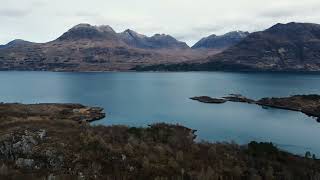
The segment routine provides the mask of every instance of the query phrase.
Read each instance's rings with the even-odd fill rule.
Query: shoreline
[[[120,73],[131,73],[129,72],[138,73],[189,73],[187,72],[195,73],[199,72],[208,73],[220,72],[225,73],[229,73],[258,74],[268,74],[272,73],[279,74],[301,74],[320,75],[320,71],[237,71],[225,70],[205,71],[196,70],[188,71],[161,71],[149,70],[151,71],[145,70],[147,71],[132,70],[128,69],[130,70],[115,70],[97,71],[93,71],[95,70],[89,71],[85,71],[69,70],[63,71],[65,70],[0,70],[0,72],[49,72],[74,73],[109,73],[107,72],[113,73],[111,72]]]

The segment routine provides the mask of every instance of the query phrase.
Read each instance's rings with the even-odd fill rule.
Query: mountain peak
[[[16,39],[12,41],[11,41],[5,45],[3,46],[8,47],[14,46],[27,45],[32,44],[32,42],[27,41],[20,39]]]
[[[192,47],[192,48],[196,49],[200,48],[217,49],[225,49],[231,46],[236,44],[249,35],[249,32],[239,31],[232,31],[220,36],[218,36],[214,34],[207,37],[203,38]]]
[[[145,38],[148,37],[142,34],[140,34],[130,29],[126,29],[125,31],[120,34],[122,34],[128,37],[135,38]]]
[[[79,24],[73,27],[65,33],[60,37],[59,36],[58,40],[70,40],[89,39],[96,39],[100,40],[107,39],[115,39],[116,33],[111,27],[107,25],[99,26],[93,26],[89,24],[81,23],[83,24]]]
[[[267,32],[268,30],[270,31],[280,29],[304,29],[319,28],[320,26],[319,24],[309,23],[303,23],[292,22],[284,24],[282,23],[278,23],[268,29],[267,28]]]
[[[85,23],[81,23],[79,24],[78,24],[72,27],[71,29],[85,28],[89,28],[94,27],[89,24]]]
[[[243,38],[247,37],[250,33],[247,31],[233,31],[229,32],[223,35],[224,36],[232,36],[243,37]]]
[[[70,30],[84,29],[88,28],[86,29],[94,29],[100,32],[110,32],[115,33],[115,32],[111,26],[107,25],[95,26],[85,23],[81,23],[71,28]]]
[[[320,26],[319,24],[307,23],[303,23],[289,22],[291,23],[283,24],[279,23],[271,27],[265,31],[267,33],[276,34],[280,37],[283,38],[298,39],[302,40],[303,39],[307,39],[320,38],[320,34],[319,32]]]
[[[103,25],[95,27],[100,31],[103,32],[107,32],[116,33],[112,27],[108,25]]]
[[[156,34],[151,37],[146,36],[129,29],[128,29],[123,32],[119,34],[121,39],[129,45],[134,47],[141,48],[151,49],[162,48],[190,48],[185,43],[177,41],[176,39],[171,36],[164,34]]]

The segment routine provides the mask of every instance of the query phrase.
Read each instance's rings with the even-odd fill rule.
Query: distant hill
[[[144,70],[173,70],[182,71],[195,70],[202,71],[200,70],[212,71],[216,70],[237,71],[320,71],[320,24],[304,23],[296,23],[283,24],[277,24],[264,31],[252,33],[237,44],[224,51],[221,53],[202,60],[197,63],[180,63],[172,65],[162,65],[147,67],[138,67],[135,69]]]
[[[19,39],[16,39],[10,42],[5,45],[0,45],[0,47],[6,47],[21,46],[30,45],[34,43],[27,41]]]
[[[203,38],[199,41],[193,46],[191,47],[194,49],[204,48],[219,49],[226,49],[238,43],[242,40],[249,35],[249,32],[237,31],[233,31],[220,36],[214,35],[214,34],[207,37]]]

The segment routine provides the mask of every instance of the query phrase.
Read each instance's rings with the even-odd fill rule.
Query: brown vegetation
[[[234,143],[219,143],[195,142],[195,131],[179,125],[155,124],[145,128],[140,128],[121,126],[99,126],[93,127],[85,122],[56,117],[51,117],[39,115],[38,119],[16,116],[10,119],[0,117],[0,179],[112,179],[153,179],[157,180],[164,179],[192,179],[207,180],[256,179],[320,179],[320,162],[315,159],[299,157],[279,150],[271,143],[261,143],[253,142],[244,146],[240,146]],[[31,111],[35,106],[29,106]],[[52,108],[49,104],[48,108]]]

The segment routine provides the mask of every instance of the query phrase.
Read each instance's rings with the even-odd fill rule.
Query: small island
[[[198,97],[194,97],[190,98],[190,99],[198,101],[203,103],[216,104],[221,104],[226,102],[228,100],[223,99],[213,98],[206,96],[200,96]]]
[[[309,116],[316,117],[318,122],[320,122],[320,95],[296,95],[288,97],[276,98],[275,97],[269,98],[264,98],[257,100],[253,100],[241,95],[237,94],[230,94],[230,96],[223,97],[221,100],[221,104],[228,101],[233,102],[239,102],[243,103],[256,104],[265,107],[269,107],[289,110],[301,112]],[[216,99],[214,98],[208,97],[206,96],[202,96],[207,98],[204,98],[206,99],[196,97],[191,99],[199,101],[205,103],[207,99]]]
[[[196,131],[180,125],[173,125],[161,123],[154,124],[147,127],[129,127],[121,125],[113,126],[91,126],[89,122],[104,118],[105,114],[102,108],[85,106],[78,104],[6,104],[2,103],[0,107],[0,179],[31,179],[35,180],[50,179],[136,179],[144,180],[157,179],[193,179],[197,180],[210,179],[277,179],[299,177],[303,179],[320,177],[320,163],[316,156],[307,151],[305,157],[297,156],[281,150],[271,143],[252,142],[245,145],[240,145],[233,143],[211,143],[203,141],[195,141]]]

